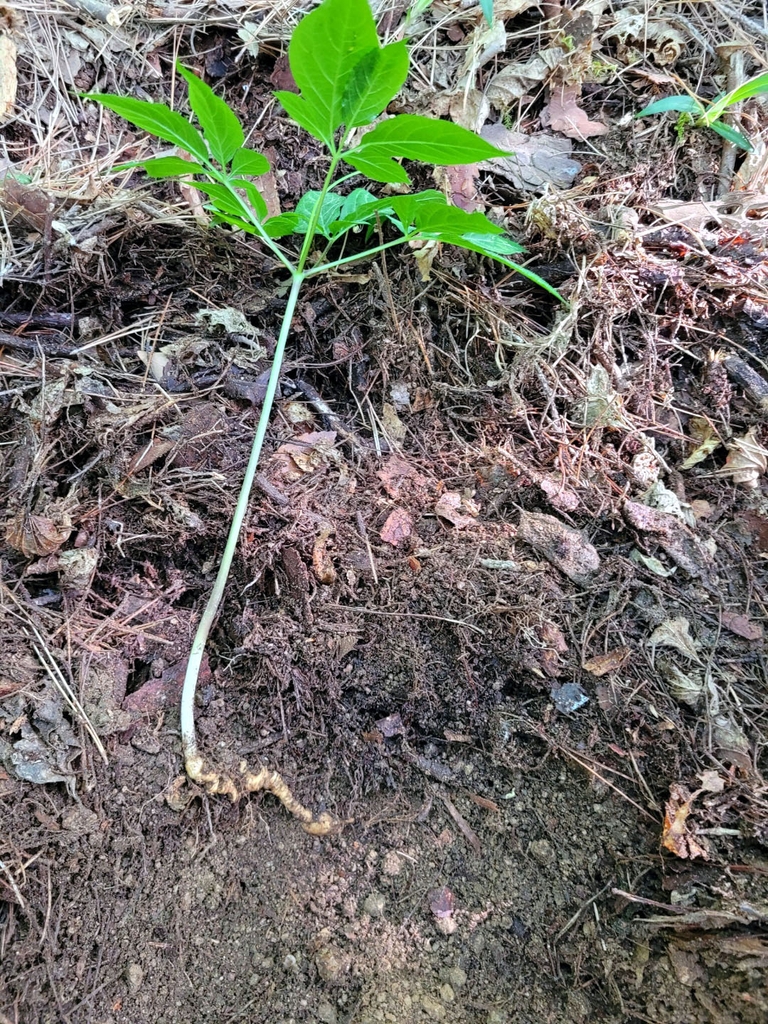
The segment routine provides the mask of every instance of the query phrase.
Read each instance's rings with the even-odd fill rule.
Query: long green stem
[[[308,278],[336,268],[374,256],[383,251],[397,245],[401,245],[416,237],[415,231],[413,234],[402,236],[394,240],[364,251],[360,253],[351,255],[328,263],[323,263],[306,271],[304,276]]]
[[[181,700],[181,732],[185,762],[197,755],[197,747],[194,714],[194,702],[199,673],[207,640],[223,597],[242,526],[247,512],[249,499],[267,429],[280,375],[286,345],[299,294],[305,275],[293,270],[291,286],[275,351],[269,380],[248,463],[224,550],[213,587],[199,624],[192,646],[184,681]]]

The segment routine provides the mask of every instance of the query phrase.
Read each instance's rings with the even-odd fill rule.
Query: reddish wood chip
[[[406,542],[412,533],[413,526],[411,518],[407,511],[400,509],[396,509],[389,515],[380,532],[380,536],[382,541],[396,547]]]

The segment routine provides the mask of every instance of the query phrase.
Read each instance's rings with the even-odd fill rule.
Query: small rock
[[[529,847],[529,851],[532,857],[543,867],[550,867],[554,865],[556,861],[556,856],[555,851],[550,842],[545,839],[532,841]]]
[[[136,963],[130,963],[126,970],[126,978],[130,995],[135,996],[140,989],[142,985],[144,977],[144,972],[140,965]]]
[[[445,1003],[449,1003],[453,1002],[455,998],[455,994],[453,988],[448,983],[442,985],[440,989],[440,998]]]
[[[502,1010],[498,1010],[494,1009],[494,1010],[489,1011],[487,1018],[487,1024],[507,1024],[508,1020],[508,1016],[506,1012]]]
[[[161,746],[160,742],[156,736],[149,730],[145,729],[141,729],[131,737],[131,743],[133,747],[149,754],[155,754],[159,753]]]
[[[315,956],[315,964],[321,979],[330,984],[341,984],[350,967],[350,957],[335,945],[327,945],[318,950]]]
[[[466,985],[467,979],[467,974],[460,966],[455,966],[448,969],[445,973],[445,978],[448,984],[455,990],[460,990]]]
[[[337,1024],[337,1012],[334,1006],[326,1000],[322,1000],[318,1005],[316,1013],[318,1019],[325,1024]]]
[[[287,954],[283,961],[283,967],[286,971],[297,972],[298,970],[298,963],[296,957],[292,954]]]
[[[385,875],[392,877],[396,877],[401,873],[403,866],[403,858],[395,851],[388,851],[384,858],[382,866],[382,870]]]
[[[428,1016],[435,1020],[444,1020],[446,1013],[445,1008],[438,999],[430,995],[425,994],[421,998],[421,1004],[424,1011]]]
[[[383,918],[386,901],[386,897],[382,893],[374,891],[367,896],[362,907],[363,912],[367,914],[372,918]]]
[[[99,826],[99,818],[97,814],[91,810],[81,805],[76,805],[64,812],[61,821],[62,826],[65,830],[82,834],[92,833],[98,830]]]

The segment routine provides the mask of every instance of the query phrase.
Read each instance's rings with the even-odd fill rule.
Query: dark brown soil
[[[557,222],[558,240],[532,222],[526,230],[539,270],[573,300],[572,313],[470,254],[440,252],[428,282],[402,254],[307,288],[300,304],[260,479],[200,683],[197,712],[201,746],[215,765],[268,764],[280,771],[303,803],[349,821],[335,837],[308,837],[270,796],[229,804],[184,782],[177,703],[191,637],[213,580],[249,449],[284,300],[282,281],[256,249],[221,232],[203,232],[182,212],[161,225],[145,212],[113,212],[95,247],[49,248],[42,230],[28,266],[7,278],[0,324],[0,499],[5,512],[0,623],[0,1024],[378,1022],[756,1024],[768,1014],[768,790],[766,786],[766,562],[768,515],[764,477],[749,491],[732,480],[723,446],[692,472],[678,469],[695,446],[693,418],[766,442],[764,416],[750,387],[708,354],[717,345],[762,372],[768,337],[765,297],[753,283],[764,258],[745,243],[693,255],[665,228],[633,247],[593,229],[607,180],[629,209],[664,191],[673,172],[659,158],[652,180],[607,136],[597,171]],[[260,144],[279,148],[283,206],[316,184],[320,158],[274,114],[262,124]],[[645,505],[638,458],[650,440],[686,520]],[[604,372],[618,415],[589,420],[596,369]],[[245,102],[260,110],[276,68],[268,51]],[[237,96],[231,34],[209,42]],[[214,327],[194,314],[233,306],[247,325]],[[10,229],[19,252],[30,234],[30,196]],[[520,194],[487,180],[513,214]],[[83,717],[61,693],[63,683],[82,703]],[[664,822],[683,806],[679,830]]]

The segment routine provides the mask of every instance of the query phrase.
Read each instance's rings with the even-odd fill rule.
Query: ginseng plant
[[[559,294],[537,275],[508,258],[525,250],[480,212],[469,213],[449,205],[443,194],[435,190],[378,197],[359,183],[360,179],[403,187],[411,183],[401,158],[442,166],[474,163],[505,154],[475,134],[448,121],[413,115],[381,116],[406,81],[410,58],[404,40],[381,45],[368,0],[326,0],[298,23],[289,44],[290,67],[299,93],[282,91],[275,94],[288,116],[326,148],[328,163],[323,186],[302,196],[293,211],[269,217],[265,201],[252,179],[270,170],[265,156],[246,146],[243,128],[233,111],[200,79],[180,64],[177,71],[187,81],[189,105],[201,130],[165,105],[112,95],[85,95],[189,156],[163,155],[121,165],[117,170],[140,166],[153,179],[181,179],[205,195],[212,221],[255,236],[290,278],[290,288],[252,449],[217,575],[192,645],[181,698],[181,734],[187,775],[213,793],[224,793],[234,801],[247,792],[267,790],[275,794],[308,831],[321,835],[339,825],[328,813],[316,815],[296,801],[278,773],[264,767],[253,773],[243,762],[236,772],[221,772],[207,765],[197,746],[194,714],[197,680],[208,636],[221,604],[263,446],[297,300],[304,282],[406,243],[443,242],[482,254],[521,274],[560,299]],[[351,231],[366,239],[356,252]]]

